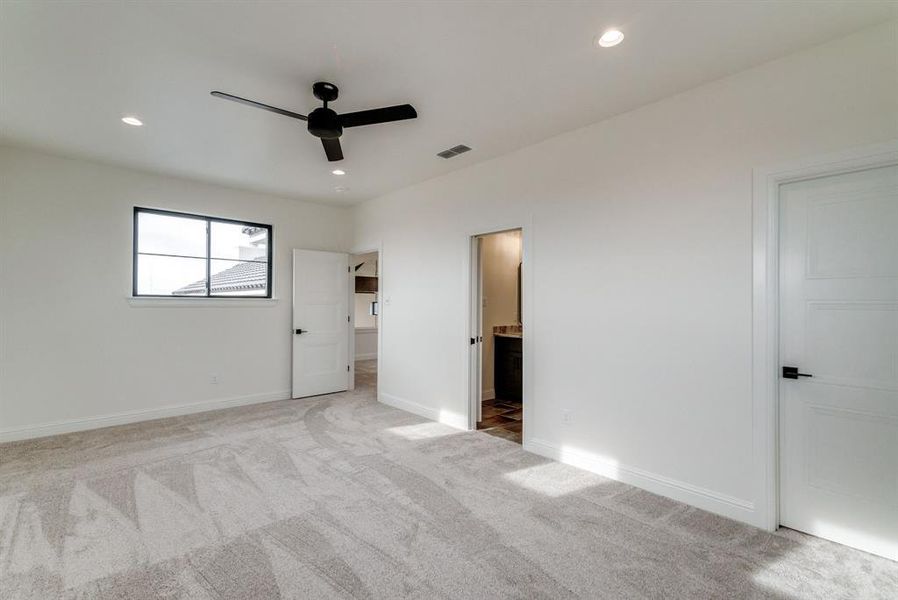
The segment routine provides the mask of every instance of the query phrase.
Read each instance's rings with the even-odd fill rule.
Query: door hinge
[[[350,365],[347,365],[347,371],[350,371]]]
[[[350,315],[348,315],[347,318],[347,322],[350,322]]]

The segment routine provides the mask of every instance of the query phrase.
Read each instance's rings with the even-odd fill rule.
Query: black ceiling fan
[[[211,95],[258,108],[296,119],[307,121],[308,132],[321,139],[328,161],[341,161],[344,157],[339,139],[343,132],[343,128],[362,126],[416,118],[417,114],[413,107],[407,104],[340,114],[328,108],[328,103],[336,100],[339,93],[337,86],[327,82],[315,82],[313,86],[313,95],[323,102],[323,107],[316,108],[308,116],[218,91],[212,91]]]

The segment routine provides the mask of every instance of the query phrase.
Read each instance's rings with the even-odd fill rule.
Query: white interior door
[[[470,342],[470,380],[471,414],[473,422],[469,423],[472,429],[476,429],[477,423],[482,420],[482,304],[482,280],[481,255],[482,239],[478,237],[471,237],[471,266],[470,281],[471,289]]]
[[[292,397],[296,398],[348,390],[349,385],[349,276],[348,255],[344,253],[304,250],[293,250],[293,334]]]
[[[893,559],[898,559],[898,165],[784,185],[780,191],[780,362],[813,377],[780,378],[780,524]]]

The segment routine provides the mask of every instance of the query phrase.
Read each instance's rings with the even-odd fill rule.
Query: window
[[[271,297],[272,226],[182,213],[134,207],[133,277],[133,296],[210,297]]]

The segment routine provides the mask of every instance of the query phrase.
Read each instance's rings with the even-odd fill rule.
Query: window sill
[[[279,301],[279,298],[229,298],[225,297],[215,298],[189,298],[167,297],[138,297],[130,296],[125,298],[132,308],[192,308],[196,307],[213,308],[271,308],[276,306]]]

